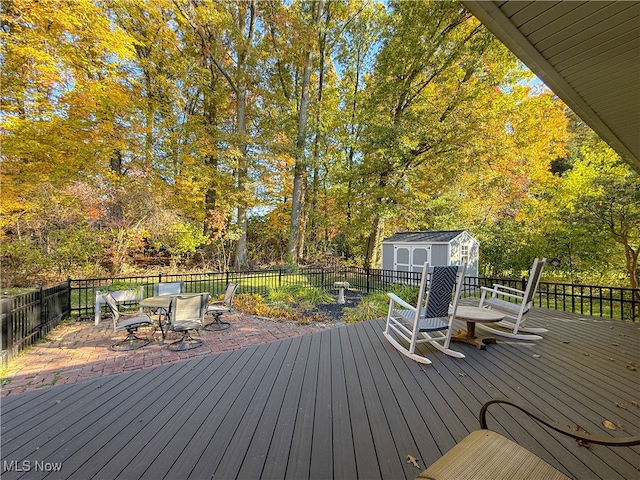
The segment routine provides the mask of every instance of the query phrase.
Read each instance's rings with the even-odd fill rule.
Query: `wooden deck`
[[[413,478],[478,426],[477,416],[482,403],[494,397],[509,397],[532,405],[555,420],[600,435],[638,434],[640,430],[640,326],[541,309],[535,309],[529,323],[550,328],[543,341],[531,342],[500,340],[483,351],[467,344],[454,344],[467,358],[454,359],[424,345],[434,363],[423,367],[401,355],[384,340],[382,319],[131,373],[116,375],[2,398],[2,480],[18,478],[175,479],[281,479],[390,479]],[[529,449],[566,474],[577,479],[640,479],[640,448],[581,447],[573,440],[548,432],[515,411],[493,405],[489,426]],[[603,419],[624,427],[626,431],[605,429]],[[418,459],[420,469],[406,462],[407,454]]]

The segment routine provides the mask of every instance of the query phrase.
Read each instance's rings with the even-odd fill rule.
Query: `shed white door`
[[[430,262],[431,254],[431,246],[412,246],[396,245],[394,248],[394,270],[398,271],[417,272],[421,272],[423,264],[426,262]]]

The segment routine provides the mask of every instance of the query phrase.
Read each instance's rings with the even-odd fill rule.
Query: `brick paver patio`
[[[161,336],[159,328],[143,330],[139,332],[152,336],[155,341],[149,345],[136,351],[114,352],[107,347],[123,337],[127,332],[113,332],[110,318],[106,318],[96,327],[92,321],[67,321],[48,334],[47,340],[32,347],[25,353],[13,359],[2,373],[2,386],[0,394],[2,396],[119,373],[139,370],[169,363],[293,337],[334,327],[337,323],[313,323],[301,325],[291,321],[278,322],[238,313],[225,315],[225,320],[231,322],[231,328],[217,332],[201,331],[200,336],[204,341],[202,346],[188,351],[174,352],[160,344]]]

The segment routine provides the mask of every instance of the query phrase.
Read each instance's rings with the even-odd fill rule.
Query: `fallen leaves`
[[[420,468],[416,458],[409,454],[408,454],[406,458],[407,463],[410,463],[417,468]]]
[[[533,354],[533,356],[532,354],[533,358],[539,358],[542,356],[539,354]]]
[[[585,440],[581,439],[576,439],[576,443],[577,442],[579,446],[591,449],[593,445],[589,442]],[[583,432],[588,434],[588,432],[579,425],[576,425],[575,431],[579,432]]]
[[[620,408],[627,409],[627,404],[624,402],[618,402],[617,401],[616,406]]]
[[[605,419],[605,420],[602,421],[602,424],[607,428],[612,430],[616,430],[617,428],[615,424],[610,421]]]
[[[580,439],[576,439],[577,442],[579,446],[585,447],[589,449],[591,449],[593,445],[589,442],[585,440]]]

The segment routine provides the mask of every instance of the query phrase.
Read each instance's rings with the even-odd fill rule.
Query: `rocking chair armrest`
[[[503,285],[499,284],[493,284],[493,289],[497,291],[505,290],[509,292],[513,292],[522,295],[524,295],[525,291],[516,288]]]
[[[501,287],[502,289],[506,288],[511,291],[519,293],[519,294],[507,292],[497,288],[481,287],[483,294],[483,298],[486,293],[491,293],[492,298],[498,295],[521,300],[524,298],[524,293],[519,290],[506,287]]]
[[[542,414],[530,411],[525,407],[510,399],[504,398],[498,398],[485,403],[482,407],[479,416],[480,424],[482,429],[487,429],[486,414],[488,407],[493,404],[500,403],[506,404],[512,406],[521,411],[538,422],[560,433],[571,437],[577,440],[582,440],[590,443],[611,446],[633,446],[640,445],[640,435],[620,437],[600,437],[586,433],[582,433],[548,419],[542,418]]]
[[[393,293],[388,292],[387,295],[389,296],[391,300],[390,304],[396,303],[407,309],[415,312],[416,311],[416,307],[408,303]]]

